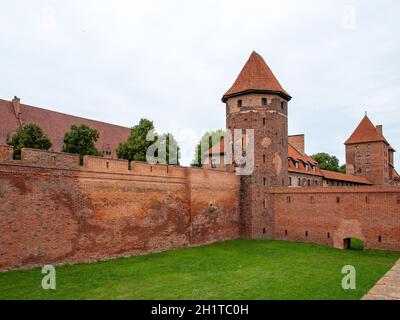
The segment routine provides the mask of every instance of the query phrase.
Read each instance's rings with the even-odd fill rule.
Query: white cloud
[[[142,116],[152,119],[160,130],[170,130],[171,123],[178,123],[178,132],[190,137],[183,146],[184,163],[188,164],[192,157],[195,139],[205,130],[225,127],[225,108],[219,99],[230,86],[253,49],[263,55],[282,84],[294,98],[290,105],[290,133],[306,132],[308,152],[329,151],[344,160],[343,143],[367,110],[376,124],[382,123],[387,137],[396,148],[399,142],[400,131],[396,122],[400,83],[398,58],[400,46],[396,38],[400,25],[398,18],[400,3],[394,0],[371,2],[351,0],[327,1],[311,0],[293,1],[182,1],[175,0],[163,1],[112,1],[43,0],[29,1],[17,0],[0,4],[0,98],[9,98],[17,94],[27,103],[69,113],[128,126],[134,125]],[[349,8],[354,8],[355,23],[345,17],[347,24],[343,26],[344,14],[349,14]]]

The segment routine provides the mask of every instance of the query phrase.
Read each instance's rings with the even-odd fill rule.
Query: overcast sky
[[[399,103],[400,99],[400,46],[399,42],[400,22],[400,0],[368,1],[337,0],[249,1],[187,0],[133,1],[84,1],[0,0],[0,98],[9,100],[17,94],[24,103],[66,113],[131,127],[143,117],[153,120],[158,132],[173,131],[181,143],[183,165],[192,161],[194,145],[204,130],[225,128],[225,108],[220,98],[232,84],[252,51],[256,50],[263,56],[283,86],[294,97],[289,106],[289,134],[306,134],[306,152],[310,154],[323,151],[336,155],[344,162],[344,142],[361,120],[366,110],[374,124],[384,124],[384,133],[395,149],[400,149]],[[396,162],[398,168],[400,163],[398,155]]]

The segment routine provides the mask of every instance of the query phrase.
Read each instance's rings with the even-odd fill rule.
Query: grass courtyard
[[[119,259],[96,263],[57,267],[57,289],[53,291],[46,291],[41,288],[41,269],[0,273],[0,299],[360,299],[393,265],[400,257],[400,253],[379,251],[340,250],[318,245],[277,241],[251,240],[235,240],[201,247],[181,249],[174,251],[143,256]],[[343,290],[341,284],[343,276],[340,271],[344,265],[354,265],[357,272],[357,290]]]

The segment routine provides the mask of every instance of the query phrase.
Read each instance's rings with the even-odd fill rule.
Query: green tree
[[[317,161],[320,168],[324,170],[326,170],[338,172],[346,172],[346,170],[345,165],[341,166],[339,166],[339,159],[335,156],[330,155],[327,153],[321,152],[323,153],[319,153],[312,155],[312,158]]]
[[[35,124],[31,123],[26,125],[21,128],[18,128],[11,138],[11,139],[7,141],[7,145],[12,145],[14,148],[14,153],[13,155],[14,159],[21,159],[21,149],[24,148],[40,149],[44,150],[48,150],[52,147],[52,143],[48,137],[44,133],[42,128]]]
[[[127,141],[120,143],[116,151],[118,158],[127,160],[132,161],[146,161],[146,153],[148,149],[154,142],[156,138],[151,141],[147,141],[147,137],[149,133],[154,132],[154,127],[153,122],[147,119],[141,119],[138,125],[134,126],[131,130],[130,136],[128,137]]]
[[[65,133],[64,140],[64,145],[62,151],[63,152],[71,153],[80,155],[81,163],[82,163],[84,155],[90,155],[99,156],[102,154],[96,149],[95,144],[100,136],[97,129],[89,127],[88,125],[83,124],[79,125],[72,125],[70,131]]]
[[[168,133],[167,134],[163,134],[157,137],[155,142],[152,147],[156,150],[154,150],[154,157],[150,156],[146,159],[153,163],[166,164],[179,165],[180,153],[180,148],[177,142],[172,134]],[[152,153],[150,148],[148,153]]]
[[[195,157],[191,165],[195,167],[201,167],[204,159],[209,148],[213,147],[215,145],[221,141],[225,135],[225,131],[221,129],[217,130],[211,131],[205,133],[197,144],[195,148]]]
[[[339,167],[339,172],[342,173],[346,173],[346,164],[344,164]]]

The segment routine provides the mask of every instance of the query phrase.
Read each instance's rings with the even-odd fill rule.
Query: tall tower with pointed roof
[[[262,57],[258,53],[253,52],[231,88],[224,95],[222,100],[226,105],[226,125],[232,132],[236,129],[241,129],[245,133],[246,129],[254,129],[254,171],[250,176],[241,176],[241,220],[240,227],[242,237],[255,238],[272,237],[274,231],[272,211],[268,198],[269,189],[275,187],[287,187],[288,181],[287,159],[288,155],[288,102],[291,98],[278,81]]]
[[[386,139],[383,134],[383,125],[374,126],[374,125],[366,114],[365,116],[352,134],[345,143],[346,151],[346,170],[348,174],[352,174],[366,178],[375,185],[391,184],[398,175],[394,167],[394,150]]]

